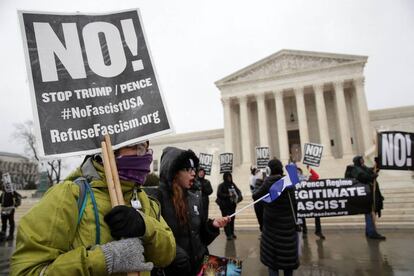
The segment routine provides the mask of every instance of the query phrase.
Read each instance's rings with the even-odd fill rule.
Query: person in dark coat
[[[350,177],[355,179],[362,183],[369,185],[371,190],[372,190],[375,184],[375,194],[374,198],[375,200],[375,204],[373,207],[374,213],[365,213],[365,233],[368,238],[374,239],[385,240],[386,237],[378,233],[375,225],[374,220],[375,213],[381,214],[381,210],[383,207],[383,197],[380,191],[379,186],[376,180],[378,176],[378,171],[374,168],[370,168],[366,166],[364,160],[362,156],[355,156],[353,159],[353,166],[348,166],[347,171],[345,177]],[[374,202],[374,200],[371,201]]]
[[[260,249],[260,258],[262,263],[269,268],[269,276],[278,275],[278,270],[283,270],[285,276],[294,274],[293,271],[299,267],[298,247],[298,237],[296,221],[296,202],[294,192],[294,186],[286,188],[278,198],[272,202],[268,203],[264,203],[263,224],[263,228],[261,236]],[[274,158],[268,162],[268,176],[264,181],[260,188],[253,194],[253,199],[256,200],[267,194],[272,184],[283,177],[283,166],[279,159]]]
[[[184,150],[173,147],[168,147],[163,150],[161,158],[160,171],[160,182],[158,199],[161,204],[161,209],[162,215],[171,229],[176,240],[176,257],[172,264],[164,269],[165,275],[196,275],[200,268],[203,260],[204,255],[208,254],[207,246],[219,235],[219,228],[225,226],[229,220],[229,218],[208,219],[203,210],[202,205],[201,198],[189,191],[195,180],[195,171],[198,165],[199,160],[192,150]]]
[[[9,240],[13,240],[15,227],[15,223],[14,218],[15,210],[20,204],[22,197],[18,192],[14,191],[7,191],[3,187],[3,192],[0,196],[1,210],[1,222],[2,224],[0,236],[0,240],[4,239]],[[8,235],[6,235],[7,223],[9,224],[9,231]]]
[[[205,169],[203,168],[199,168],[197,172],[197,175],[196,180],[194,184],[191,189],[191,190],[198,191],[201,193],[202,201],[202,206],[206,217],[208,217],[209,203],[209,197],[213,192],[213,190],[210,181],[207,179],[205,179]]]
[[[264,202],[260,201],[255,204],[254,205],[254,209],[257,220],[258,220],[260,232],[263,228],[263,216]],[[261,172],[260,172],[260,177],[257,177],[254,187],[252,195],[253,195],[255,191],[259,190],[263,183],[265,178],[265,173]]]
[[[233,181],[231,173],[227,172],[223,174],[223,182],[218,186],[217,190],[217,194],[216,203],[218,204],[222,214],[222,216],[228,216],[234,213],[236,209],[237,204],[242,200],[242,193]],[[228,225],[224,228],[226,236],[227,236],[227,240],[232,240],[238,238],[234,233],[235,216],[234,215]]]

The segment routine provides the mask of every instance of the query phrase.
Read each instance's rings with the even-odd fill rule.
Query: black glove
[[[111,234],[113,238],[118,239],[123,238],[140,237],[144,235],[145,231],[145,223],[140,213],[136,210],[134,208],[122,205],[120,205],[113,208],[104,218],[105,222],[107,223],[110,228]]]
[[[191,270],[190,258],[186,252],[185,250],[178,246],[176,246],[176,256],[172,263],[170,265],[167,270],[168,271],[173,275],[189,275]]]

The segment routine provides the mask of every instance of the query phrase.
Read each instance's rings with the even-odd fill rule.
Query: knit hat
[[[268,162],[268,167],[267,165],[266,171],[267,175],[283,175],[283,166],[280,160],[279,160],[275,158]]]

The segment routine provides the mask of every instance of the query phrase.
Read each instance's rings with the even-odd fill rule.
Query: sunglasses
[[[153,154],[153,150],[147,147],[147,143],[140,143],[136,145],[137,153],[138,156],[140,156],[144,155],[148,153]]]
[[[190,168],[185,168],[181,169],[183,170],[190,173],[190,172],[194,171],[192,172],[196,172],[196,168],[192,167],[188,167]]]

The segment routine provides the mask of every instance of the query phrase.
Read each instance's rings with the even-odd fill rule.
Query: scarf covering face
[[[153,159],[152,153],[147,153],[140,156],[133,155],[125,156],[121,156],[116,159],[117,166],[118,172],[120,179],[131,181],[135,182],[139,184],[143,184],[147,176],[150,171],[150,165]]]

